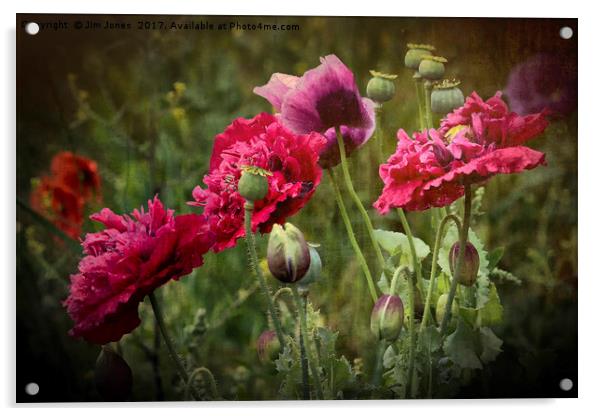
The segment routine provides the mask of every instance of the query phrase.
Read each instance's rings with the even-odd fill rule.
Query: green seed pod
[[[436,318],[438,323],[440,324],[443,318],[448,297],[448,294],[442,294],[439,298],[437,302],[436,309]],[[452,304],[451,317],[457,317],[459,310],[458,303],[455,298]]]
[[[277,358],[280,350],[280,344],[275,331],[271,330],[266,330],[258,337],[256,346],[259,358],[261,362],[266,362],[271,361]]]
[[[480,263],[478,252],[473,244],[467,241],[464,256],[464,263],[462,269],[458,274],[457,279],[459,283],[465,286],[473,286],[477,279]],[[454,274],[455,266],[460,253],[460,243],[456,241],[450,250],[449,255],[449,262],[452,275]]]
[[[308,243],[310,255],[310,265],[309,269],[299,283],[298,288],[300,293],[304,295],[309,291],[309,285],[315,282],[320,279],[322,272],[322,262],[319,254],[316,248],[310,243]]]
[[[419,68],[420,63],[424,56],[430,56],[435,49],[432,45],[422,44],[407,44],[408,50],[406,53],[404,60],[404,65],[408,68],[416,70]]]
[[[464,96],[462,92],[458,87],[461,82],[454,80],[444,80],[435,84],[431,96],[431,108],[433,112],[438,113],[447,114],[464,104]]]
[[[108,346],[104,344],[97,359],[95,369],[95,382],[97,390],[102,398],[106,401],[110,401],[114,402],[121,401],[125,401],[130,395],[132,388],[132,372],[128,364],[121,356]]]
[[[371,316],[370,327],[372,334],[380,340],[385,340],[389,342],[393,342],[398,338],[403,326],[404,316],[404,309],[402,301],[400,297],[395,295],[382,295],[377,301],[373,308]]]
[[[445,72],[445,65],[444,65],[447,61],[445,58],[436,56],[424,56],[422,61],[420,62],[418,70],[421,76],[426,79],[433,81],[438,80],[442,78]]]
[[[287,222],[284,226],[277,224],[273,226],[268,242],[267,253],[268,267],[273,276],[284,283],[295,283],[302,279],[306,274],[310,267],[311,259],[309,247],[301,231],[297,227]]]
[[[393,81],[397,78],[397,75],[386,74],[371,70],[370,72],[373,78],[371,78],[367,85],[367,96],[378,104],[381,104],[390,100],[395,96],[395,85]]]
[[[267,195],[268,189],[268,182],[266,176],[272,175],[271,173],[260,168],[254,167],[243,167],[241,175],[238,184],[238,190],[241,196],[247,200],[253,202],[263,199]]]

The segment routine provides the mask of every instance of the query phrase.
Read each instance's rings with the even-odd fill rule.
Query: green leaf
[[[420,335],[419,340],[422,344],[422,347],[426,350],[430,350],[430,352],[435,352],[440,348],[441,340],[441,335],[437,328],[433,325],[429,325]]]
[[[383,365],[385,369],[390,369],[394,367],[397,361],[397,355],[392,345],[389,345],[385,351],[384,355],[383,356]]]
[[[488,260],[489,264],[488,267],[491,272],[497,265],[504,255],[505,249],[503,246],[495,249],[488,254]]]
[[[377,229],[374,232],[379,245],[392,257],[401,254],[400,264],[407,264],[413,272],[412,261],[408,237],[404,234],[400,232],[395,232]],[[430,247],[422,240],[414,236],[413,240],[417,256],[420,262],[430,254]]]
[[[333,394],[333,398],[342,398],[342,391],[346,388],[353,384],[355,380],[355,376],[351,366],[347,359],[343,356],[340,357],[332,362],[331,390]]]
[[[482,365],[476,352],[478,347],[477,340],[473,331],[460,318],[456,330],[445,340],[443,348],[445,352],[454,363],[462,368],[471,369],[481,369]]]
[[[475,327],[477,323],[478,313],[479,312],[476,308],[461,306],[459,308],[459,315],[464,319],[466,323],[470,325],[470,327]]]
[[[498,354],[502,351],[501,347],[504,342],[496,336],[490,328],[484,327],[486,328],[480,328],[480,340],[482,351],[480,357],[481,361],[486,364],[495,360]]]
[[[495,285],[491,282],[489,292],[489,300],[484,306],[479,309],[479,322],[480,326],[491,326],[500,324],[503,320],[503,308]]]

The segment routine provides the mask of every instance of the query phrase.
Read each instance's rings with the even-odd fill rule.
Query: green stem
[[[444,316],[443,316],[440,329],[441,334],[444,335],[450,318],[452,305],[457,287],[458,279],[459,274],[464,265],[464,258],[466,245],[470,223],[471,207],[471,185],[466,183],[465,188],[464,213],[461,232],[459,236],[460,246],[459,255],[454,272],[450,290],[445,308]]]
[[[433,124],[431,104],[431,99],[432,83],[429,81],[425,81],[424,84],[425,100],[425,104],[427,127],[429,129],[433,128]]]
[[[423,131],[425,128],[425,123],[423,111],[422,104],[421,84],[421,78],[414,78],[416,91],[417,101],[419,112],[420,127],[420,131]]]
[[[429,282],[429,285],[427,295],[425,302],[424,313],[420,328],[420,332],[423,332],[428,324],[428,319],[431,314],[430,307],[435,284],[434,285],[436,275],[438,255],[445,227],[449,221],[454,221],[458,229],[459,234],[461,230],[460,220],[455,215],[451,214],[446,216],[440,221],[436,236],[435,244],[433,252]]]
[[[372,381],[372,385],[376,386],[380,384],[382,378],[383,364],[383,357],[386,350],[387,345],[385,341],[381,340],[378,344],[376,355],[376,361]]]
[[[341,161],[341,165],[343,172],[344,180],[347,190],[360,213],[368,230],[369,237],[377,257],[378,262],[381,269],[383,272],[385,269],[385,261],[378,243],[375,236],[373,227],[370,218],[354,188],[352,180],[349,171],[344,142],[339,127],[336,127],[336,131],[337,139]]]
[[[191,373],[186,386],[186,397],[191,390],[192,385],[196,376],[200,374],[205,374],[206,378],[208,381],[211,389],[212,395],[214,399],[218,399],[220,397],[217,389],[217,385],[214,377],[212,373],[208,368],[204,367],[197,368]]]
[[[343,219],[350,242],[354,250],[357,259],[364,273],[373,302],[376,302],[378,296],[374,285],[372,276],[363,254],[355,237],[349,216],[345,207],[340,190],[331,169],[328,169],[327,171],[332,184],[339,210]]]
[[[302,372],[301,376],[302,382],[303,400],[310,400],[309,376],[308,363],[307,356],[305,348],[305,341],[302,328],[300,324],[299,344],[300,350],[301,368]],[[300,319],[303,312],[304,311],[298,310],[298,315]]]
[[[251,221],[253,210],[253,202],[247,201],[244,206],[245,210],[245,236],[247,244],[250,264],[252,272],[258,280],[261,289],[268,302],[268,310],[274,326],[280,344],[281,352],[286,344],[285,343],[284,333],[273,302],[271,294],[263,274],[259,269],[254,236],[251,225]]]
[[[307,348],[307,356],[310,366],[315,389],[317,393],[318,399],[323,400],[324,398],[320,379],[316,363],[315,363],[313,355],[311,352],[307,327],[306,310],[306,304],[304,300],[302,300],[296,286],[292,284],[293,295],[297,308],[300,322],[301,338],[302,342]]]
[[[380,106],[375,109],[375,136],[378,148],[378,166],[380,163],[384,163],[385,159],[384,138],[382,132],[382,126],[381,128],[382,120],[382,106]]]
[[[188,384],[188,374],[182,363],[167,332],[166,326],[163,318],[159,304],[154,294],[152,292],[147,296],[149,297],[153,312],[166,346],[169,355],[175,367],[177,372],[183,383]],[[200,396],[196,390],[192,390],[192,394],[195,400],[200,400]]]
[[[409,246],[413,264],[414,271],[416,275],[417,284],[419,289],[421,293],[424,293],[424,289],[422,281],[422,275],[421,264],[417,256],[414,241],[413,235],[411,229],[404,212],[402,208],[398,208],[397,211],[405,233],[408,239]]]
[[[412,274],[408,272],[407,268],[404,268],[405,273],[408,280],[409,296],[408,302],[409,310],[409,320],[408,329],[410,333],[409,361],[408,375],[409,379],[409,394],[412,395],[414,379],[415,355],[415,347],[416,339],[415,341],[414,319],[415,298],[414,283],[412,278]]]

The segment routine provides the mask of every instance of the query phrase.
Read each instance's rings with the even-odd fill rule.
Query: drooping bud
[[[458,273],[457,279],[459,283],[465,286],[472,286],[476,281],[479,269],[480,261],[478,253],[474,245],[467,241],[464,256],[464,261],[462,269]],[[450,250],[449,257],[450,270],[453,276],[455,268],[460,252],[460,243],[456,241]]]
[[[310,251],[302,232],[297,227],[287,222],[284,226],[278,224],[274,225],[269,238],[267,250],[268,267],[273,276],[284,283],[294,283],[302,279],[306,274],[310,266],[311,260]]]
[[[400,297],[395,295],[382,295],[374,305],[371,316],[370,328],[372,333],[380,340],[385,340],[391,342],[395,341],[399,336],[403,325],[404,315],[404,309],[402,301]]]
[[[322,271],[322,262],[319,254],[316,248],[310,243],[308,243],[310,255],[310,266],[306,274],[299,283],[298,288],[299,292],[303,295],[306,294],[309,289],[309,285],[315,282],[320,279]]]
[[[438,323],[440,324],[443,318],[448,297],[448,294],[442,294],[439,298],[437,302],[436,309],[436,318]],[[457,317],[459,310],[458,304],[455,298],[452,304],[451,315],[453,317]]]
[[[409,43],[411,44],[407,44],[408,50],[405,56],[404,61],[405,67],[416,70],[419,68],[420,63],[424,56],[430,56],[435,49],[434,46],[425,44],[413,44]]]
[[[107,345],[104,345],[97,359],[95,369],[95,382],[97,390],[102,398],[106,401],[125,401],[130,395],[132,388],[132,372],[128,364],[120,355]]]
[[[445,72],[445,64],[448,60],[443,57],[435,56],[424,56],[422,60],[419,65],[418,71],[423,78],[433,81],[438,80],[442,78]]]
[[[464,104],[464,96],[462,92],[458,87],[461,83],[456,80],[443,80],[443,81],[436,83],[431,94],[431,108],[433,112],[438,113],[447,114]]]
[[[259,358],[261,362],[266,362],[271,361],[277,358],[280,350],[280,344],[278,340],[276,332],[272,330],[266,330],[258,337],[256,346]]]
[[[392,99],[395,94],[395,85],[393,81],[397,78],[397,75],[386,74],[371,70],[370,72],[372,76],[366,87],[367,96],[378,104],[382,104]]]
[[[271,172],[265,170],[254,166],[244,166],[242,170],[241,176],[238,183],[238,191],[242,197],[249,201],[257,201],[262,199],[267,195],[268,189],[268,182],[266,176],[270,176]]]

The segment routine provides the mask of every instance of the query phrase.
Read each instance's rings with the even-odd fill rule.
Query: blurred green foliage
[[[406,42],[428,42],[437,46],[438,53],[449,58],[448,73],[461,79],[465,95],[476,89],[484,98],[503,88],[510,68],[535,53],[576,50],[576,40],[560,40],[557,29],[575,20],[489,19],[213,17],[202,20],[300,24],[299,32],[267,32],[69,31],[43,32],[36,38],[18,37],[17,195],[27,202],[32,179],[46,173],[53,153],[68,149],[97,160],[102,178],[103,203],[88,207],[90,213],[104,206],[123,213],[141,205],[155,194],[179,213],[195,211],[185,204],[207,170],[213,138],[234,119],[272,110],[266,101],[252,93],[252,87],[266,83],[273,71],[298,74],[318,64],[319,57],[334,52],[351,68],[362,91],[370,77],[369,69],[398,74],[396,97],[384,106],[382,120],[388,154],[394,150],[397,128],[413,131],[418,126],[413,82],[403,63]],[[532,146],[547,153],[548,166],[520,175],[498,176],[488,182],[474,227],[489,252],[504,246],[496,282],[504,308],[504,321],[495,331],[504,342],[502,355],[474,381],[452,392],[459,397],[526,397],[567,394],[557,388],[560,378],[571,377],[576,384],[577,227],[577,114],[554,122]],[[205,265],[180,281],[168,284],[157,291],[175,342],[190,368],[204,366],[214,372],[220,394],[227,399],[277,399],[280,385],[273,365],[259,363],[254,342],[267,325],[265,304],[247,268],[243,242],[220,255],[206,254]],[[23,211],[17,211],[17,390],[31,380],[40,383],[40,394],[34,398],[17,396],[19,400],[72,401],[100,400],[93,383],[93,367],[100,348],[69,337],[70,320],[60,302],[67,296],[68,275],[76,270],[77,257]],[[291,221],[304,231],[308,241],[319,243],[325,277],[311,289],[310,300],[326,324],[338,333],[336,350],[367,375],[372,373],[376,343],[369,331],[370,300],[325,175],[313,199]],[[143,324],[118,345],[134,372],[133,400],[180,400],[184,390],[169,362],[147,301],[139,308]],[[350,159],[355,187],[368,208],[381,190],[375,151],[370,143]],[[431,212],[409,214],[415,235],[432,246]],[[362,247],[371,250],[359,213],[347,204]],[[402,231],[396,215],[381,218],[370,209],[377,228]],[[113,20],[136,22],[141,16],[112,16]],[[260,255],[264,254],[268,236],[257,239]],[[88,220],[84,231],[95,231],[99,227]],[[191,18],[172,17],[185,22]]]

